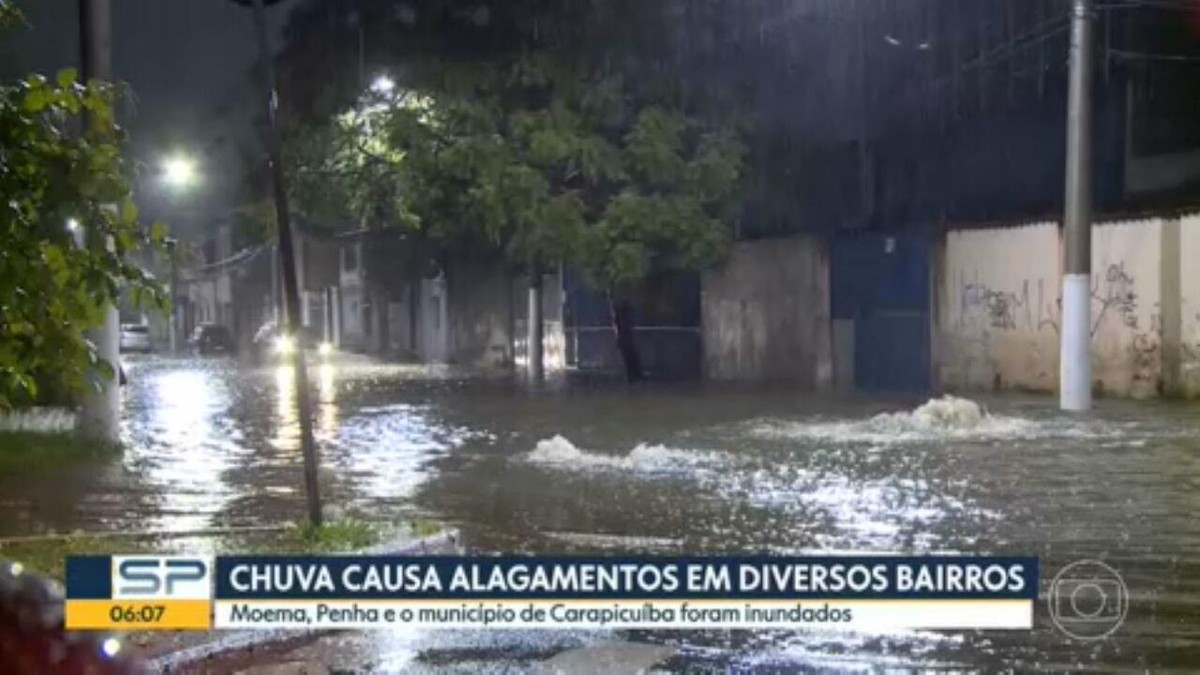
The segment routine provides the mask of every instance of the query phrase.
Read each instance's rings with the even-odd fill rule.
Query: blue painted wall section
[[[930,389],[930,239],[922,233],[884,233],[870,232],[840,234],[832,241],[831,270],[832,313],[834,320],[853,320],[855,327],[854,364],[856,388],[868,391],[924,392]]]

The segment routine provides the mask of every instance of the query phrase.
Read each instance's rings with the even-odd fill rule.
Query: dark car
[[[235,344],[230,330],[224,326],[213,324],[203,324],[196,328],[189,342],[193,351],[201,355],[232,354],[235,350]]]

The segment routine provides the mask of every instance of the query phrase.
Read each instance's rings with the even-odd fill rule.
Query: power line
[[[1122,58],[1132,59],[1162,61],[1177,62],[1200,62],[1200,54],[1196,55],[1156,54],[1109,48],[1108,52]]]

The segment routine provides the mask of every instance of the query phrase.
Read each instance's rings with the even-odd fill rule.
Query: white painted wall
[[[1161,376],[1160,287],[1163,224],[1160,218],[1097,224],[1092,230],[1092,380],[1103,392],[1125,396],[1144,397],[1156,395]]]
[[[1016,388],[1048,391],[1055,389],[1058,373],[1058,335],[1061,257],[1057,224],[1048,222],[1000,229],[951,231],[947,233],[938,281],[933,358],[942,386],[952,389]]]
[[[1048,222],[1000,229],[951,231],[947,234],[938,272],[936,331],[934,356],[941,385],[949,389],[1013,388],[1052,391],[1057,389],[1062,246],[1057,223]],[[1105,395],[1144,397],[1172,392],[1177,370],[1182,392],[1200,396],[1200,214],[1176,220],[1155,218],[1097,223],[1092,229],[1092,385]]]
[[[1181,317],[1180,382],[1182,393],[1189,396],[1200,396],[1200,213],[1180,218],[1180,313]]]

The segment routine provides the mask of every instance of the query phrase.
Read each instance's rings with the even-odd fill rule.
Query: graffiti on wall
[[[1115,316],[1122,325],[1136,331],[1138,327],[1138,298],[1133,277],[1126,272],[1124,261],[1109,265],[1102,276],[1093,275],[1091,293],[1094,319],[1090,332],[1094,336],[1099,328],[1110,315]]]
[[[1059,310],[1059,303],[1057,295],[1047,299],[1046,279],[1022,280],[1020,290],[1012,291],[993,288],[978,281],[968,281],[960,274],[959,302],[959,325],[983,323],[986,328],[1004,331],[1029,330],[1036,331],[1048,326],[1057,330],[1057,318]]]
[[[1019,292],[997,289],[978,281],[967,281],[960,272],[959,303],[959,325],[974,323],[981,319],[988,328],[1004,331],[1039,331],[1048,328],[1058,332],[1061,310],[1061,296],[1057,293],[1048,299],[1045,287],[1047,279],[1035,279],[1036,291],[1031,291],[1031,279],[1022,280]],[[1091,294],[1094,320],[1091,329],[1093,337],[1108,318],[1114,317],[1125,327],[1136,331],[1139,327],[1138,309],[1139,301],[1134,278],[1126,271],[1124,262],[1109,264],[1102,275],[1093,275]]]
[[[991,332],[1021,332],[1036,333],[1047,329],[1058,333],[1061,314],[1061,294],[1047,294],[1048,279],[1022,279],[1017,290],[998,289],[978,281],[968,281],[960,272],[958,327],[975,342],[975,361],[990,361],[987,356]],[[1123,328],[1129,336],[1128,349],[1133,380],[1161,386],[1162,319],[1157,302],[1149,315],[1149,326],[1138,317],[1141,308],[1136,279],[1128,270],[1124,260],[1106,265],[1100,273],[1093,275],[1090,293],[1092,302],[1092,318],[1091,333],[1094,338],[1104,326]]]

